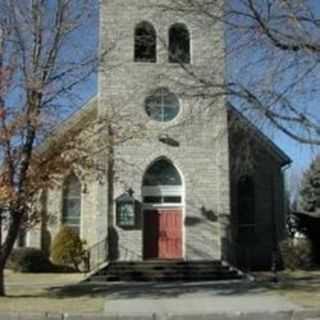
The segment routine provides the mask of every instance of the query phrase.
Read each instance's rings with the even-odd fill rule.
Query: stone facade
[[[290,161],[272,142],[245,119],[233,118],[232,122],[237,121],[236,129],[233,123],[229,123],[230,132],[229,147],[230,145],[231,171],[230,179],[231,189],[231,227],[229,239],[233,245],[231,249],[228,253],[230,255],[228,260],[233,262],[236,265],[244,265],[254,269],[263,269],[267,267],[271,268],[273,251],[277,249],[276,245],[287,236],[285,226],[287,208],[285,202],[284,175],[285,170]],[[243,244],[239,239],[239,197],[238,186],[239,178],[244,175],[250,175],[254,184],[254,230],[249,242]],[[240,168],[234,165],[235,161],[239,161],[239,155],[240,149],[244,152],[249,153],[247,160],[240,159],[243,163]],[[238,124],[237,120],[244,121],[243,126]],[[243,134],[239,134],[241,130]],[[243,143],[240,141],[244,139]]]
[[[161,2],[149,0],[103,0],[101,8],[100,49],[105,55],[105,62],[100,66],[98,95],[91,112],[97,120],[108,119],[106,129],[101,131],[97,146],[104,141],[111,141],[110,132],[118,131],[124,138],[126,134],[131,138],[119,139],[112,145],[114,184],[111,195],[114,201],[131,187],[137,201],[143,206],[142,183],[145,172],[154,161],[161,158],[169,159],[181,174],[183,185],[183,258],[189,260],[229,259],[236,262],[232,244],[237,240],[237,209],[236,182],[231,170],[232,162],[232,143],[236,143],[229,128],[226,102],[218,95],[214,102],[197,94],[190,94],[196,85],[195,75],[215,77],[223,82],[224,74],[224,45],[223,28],[220,24],[212,25],[196,16],[190,15],[180,16],[176,14],[161,11],[157,6]],[[81,200],[81,236],[91,245],[107,237],[111,229],[115,240],[110,244],[117,247],[117,258],[121,260],[139,260],[143,258],[143,215],[140,211],[137,225],[130,229],[119,227],[116,222],[116,209],[114,205],[111,213],[108,201],[111,187],[108,183],[108,168],[110,170],[110,148],[103,148],[95,159],[105,170],[103,176],[98,179],[93,175],[82,182],[86,187]],[[254,176],[257,183],[257,233],[259,237],[255,260],[263,260],[262,247],[270,248],[273,224],[283,228],[283,178],[281,170],[284,154],[277,155],[272,148],[263,146],[264,156],[259,158]],[[145,100],[156,88],[167,88],[179,97],[180,112],[174,120],[167,122],[157,122],[149,118],[144,109]],[[168,63],[168,30],[174,23],[182,23],[189,29],[191,44],[191,62],[187,72],[178,64]],[[157,34],[157,63],[134,63],[134,32],[136,25],[146,20],[153,25]],[[61,225],[63,187],[48,192],[45,206],[49,216],[54,218],[45,225],[52,239]],[[35,228],[28,236],[29,245],[41,247],[42,232]],[[174,145],[163,142],[162,135],[175,141]],[[270,212],[276,213],[277,224],[272,222],[274,215]]]
[[[131,123],[144,122],[146,126],[142,138],[131,140],[116,147],[115,153],[118,182],[115,187],[115,199],[129,187],[135,191],[135,195],[140,202],[143,175],[150,164],[158,158],[165,157],[171,161],[181,173],[184,181],[185,199],[184,256],[189,259],[220,259],[220,248],[221,230],[218,221],[209,221],[202,212],[206,211],[218,215],[222,213],[229,215],[229,195],[228,140],[225,108],[223,99],[216,100],[213,110],[208,110],[206,100],[185,96],[185,88],[179,80],[187,78],[180,65],[168,63],[168,44],[167,40],[169,28],[176,23],[186,24],[191,36],[191,51],[192,71],[202,74],[217,56],[223,57],[222,28],[218,26],[205,30],[196,16],[181,17],[174,14],[163,13],[157,6],[159,2],[135,0],[131,1],[103,1],[101,17],[101,47],[106,49],[110,43],[115,43],[116,48],[111,50],[101,73],[99,81],[99,113],[103,116],[116,108],[129,114]],[[151,92],[160,87],[165,87],[179,96],[181,111],[177,118],[168,123],[161,123],[150,120],[144,109],[144,101]],[[143,21],[151,22],[158,36],[158,44],[157,63],[135,63],[133,59],[134,55],[134,32],[136,25]],[[142,257],[142,236],[141,227],[136,230],[126,231],[116,227],[119,238],[120,255],[121,259],[131,258],[131,254],[137,257]],[[179,143],[179,147],[169,146],[159,141],[159,136],[163,132]],[[223,75],[224,66],[222,62],[215,67],[217,74]],[[208,39],[220,39],[220,46],[214,46],[218,41],[208,41]],[[191,86],[193,79],[186,79]]]

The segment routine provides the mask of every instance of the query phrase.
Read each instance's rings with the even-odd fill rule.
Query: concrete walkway
[[[114,290],[109,291],[106,298],[105,311],[106,315],[118,316],[141,315],[141,316],[153,314],[162,315],[174,314],[181,315],[205,315],[229,312],[233,313],[250,312],[248,313],[262,312],[297,311],[303,309],[289,301],[285,297],[269,291],[263,288],[259,288],[253,283],[246,281],[240,282],[229,282],[223,283],[219,282],[195,283],[173,283],[121,284],[114,285]]]

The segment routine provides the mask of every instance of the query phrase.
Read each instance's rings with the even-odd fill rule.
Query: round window
[[[177,96],[169,91],[168,89],[164,88],[160,88],[153,93],[153,95],[149,96],[145,101],[145,109],[150,118],[157,121],[166,122],[174,119],[178,115],[180,108],[179,102]]]

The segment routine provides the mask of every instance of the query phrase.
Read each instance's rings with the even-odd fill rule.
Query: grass
[[[299,305],[307,308],[311,308],[320,307],[320,270],[310,271],[304,271],[300,270],[298,271],[285,271],[278,274],[279,282],[275,284],[270,284],[271,275],[261,273],[257,275],[258,284],[264,286],[271,291],[285,296],[292,302]]]
[[[0,312],[25,312],[36,313],[40,312],[65,313],[74,313],[78,314],[91,313],[102,313],[109,292],[118,289],[103,285],[82,284],[80,283],[85,277],[80,274],[28,274],[14,273],[6,270],[7,297],[0,299]],[[279,282],[275,284],[271,281],[272,274],[268,273],[262,273],[256,274],[257,280],[251,288],[235,294],[245,294],[250,292],[250,290],[260,289],[267,294],[277,294],[285,296],[294,303],[309,308],[316,307],[320,308],[320,271],[307,271],[285,272],[279,273]]]
[[[0,298],[0,312],[29,312],[36,313],[40,312],[65,313],[98,313],[103,311],[105,299],[98,293],[96,294],[87,286],[80,285],[79,282],[85,277],[80,274],[26,274],[14,273],[10,271],[5,271],[6,281],[6,289],[7,297]],[[64,290],[68,287],[68,291]]]

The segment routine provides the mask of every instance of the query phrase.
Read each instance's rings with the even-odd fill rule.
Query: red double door
[[[182,209],[160,209],[144,210],[144,259],[180,259],[183,257],[182,242]]]

